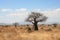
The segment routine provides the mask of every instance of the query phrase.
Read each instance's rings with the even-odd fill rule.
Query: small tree
[[[57,23],[52,24],[54,25],[55,28],[57,25]]]
[[[42,14],[38,12],[32,12],[32,14],[30,14],[26,20],[28,22],[32,22],[32,23],[34,26],[34,30],[38,30],[38,25],[37,27],[38,22],[42,22],[46,21],[47,17]]]
[[[15,23],[13,24],[16,28],[18,24],[19,26],[19,23]]]

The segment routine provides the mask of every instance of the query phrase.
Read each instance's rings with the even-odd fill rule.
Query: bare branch
[[[44,16],[41,17],[36,19],[37,22],[42,22],[46,21],[48,17]]]
[[[27,19],[25,20],[29,22],[35,21],[34,20],[35,17],[37,22],[42,22],[46,21],[47,17],[40,13],[36,12],[31,12],[32,14],[31,13]]]

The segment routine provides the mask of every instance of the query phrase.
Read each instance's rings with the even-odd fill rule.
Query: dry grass
[[[37,31],[35,31],[31,29],[32,30],[29,29],[25,26],[16,27],[12,26],[4,27],[0,26],[0,40],[60,40],[60,26],[57,26],[56,28],[52,26],[49,27],[45,25],[43,28],[43,26],[39,26],[39,30]],[[28,27],[33,28],[31,26]],[[29,31],[30,31],[30,32],[29,33]]]

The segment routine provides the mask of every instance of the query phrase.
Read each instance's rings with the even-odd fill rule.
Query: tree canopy
[[[37,22],[42,22],[46,21],[48,17],[43,15],[42,13],[36,12],[31,12],[31,13],[26,20],[28,22],[33,22],[35,17],[36,19]]]

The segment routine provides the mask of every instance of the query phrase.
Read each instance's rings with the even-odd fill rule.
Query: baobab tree
[[[47,17],[42,14],[38,12],[31,12],[31,13],[26,20],[28,22],[33,22],[31,23],[35,26],[33,26],[34,30],[38,30],[38,24],[37,26],[38,22],[42,22],[46,21]]]

